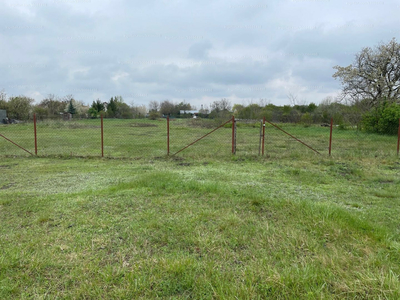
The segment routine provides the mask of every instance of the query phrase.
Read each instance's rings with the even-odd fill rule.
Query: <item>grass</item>
[[[396,299],[400,298],[400,229],[398,223],[400,192],[400,162],[395,158],[367,158],[347,159],[305,155],[279,159],[237,156],[221,159],[192,157],[127,159],[2,157],[0,168],[0,299],[51,299],[55,298],[80,299],[143,299],[156,298],[179,299],[264,299],[268,298],[293,299],[376,299],[381,298]]]
[[[138,119],[130,120],[104,119],[104,156],[109,157],[124,157],[128,158],[157,157],[165,156],[167,152],[167,123],[165,119],[156,120]],[[101,156],[100,120],[95,120],[61,121],[42,121],[37,124],[38,156]],[[335,127],[333,132],[332,153],[333,157],[350,159],[354,157],[385,158],[392,158],[396,156],[397,137],[368,134],[352,129],[344,130]],[[170,126],[170,154],[175,153],[192,142],[200,138],[224,121],[211,120],[171,119]],[[228,124],[180,153],[179,156],[195,158],[222,158],[230,156],[232,147],[232,133],[231,124]],[[275,158],[293,158],[308,155],[314,156],[315,152],[306,147],[287,135],[270,125],[266,123],[265,138],[265,152],[268,157]],[[279,124],[282,128],[298,138],[325,156],[328,156],[329,136],[329,128],[314,125],[309,127],[295,124]],[[260,140],[260,123],[237,121],[236,152],[237,156],[257,156],[259,152]],[[0,133],[33,153],[34,149],[34,132],[32,122],[14,125],[0,125]],[[0,137],[0,155],[7,155],[28,156],[30,155]]]

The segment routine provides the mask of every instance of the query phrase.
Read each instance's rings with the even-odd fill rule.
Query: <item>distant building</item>
[[[63,120],[66,121],[72,120],[72,114],[68,112],[64,112],[63,115]]]
[[[180,110],[180,115],[188,114],[192,116],[193,118],[197,118],[197,117],[199,113],[199,111],[197,110]]]
[[[197,114],[200,112],[197,110],[180,110],[180,114],[190,114],[195,115],[193,114]]]

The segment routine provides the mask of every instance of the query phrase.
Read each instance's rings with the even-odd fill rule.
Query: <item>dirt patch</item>
[[[0,187],[0,190],[3,190],[11,188],[14,184],[13,183]]]
[[[395,182],[392,180],[383,180],[378,182],[381,184],[392,184]]]
[[[390,166],[388,166],[388,169],[393,170],[399,170],[400,168],[400,163],[396,162],[395,161],[394,165]]]
[[[158,125],[150,123],[132,123],[128,125],[131,127],[158,127]]]
[[[44,123],[40,125],[43,126],[47,126],[51,128],[55,128],[60,129],[64,128],[71,129],[97,129],[102,127],[98,125],[81,124],[83,123],[65,121],[65,122],[58,121],[60,122],[56,122]]]
[[[183,161],[184,159],[184,158],[177,156],[171,156],[171,159],[175,161]]]
[[[9,169],[11,169],[12,166],[16,166],[19,164],[12,164],[8,165],[0,165],[0,168]]]
[[[128,133],[128,135],[137,136],[150,136],[154,134],[150,133]]]

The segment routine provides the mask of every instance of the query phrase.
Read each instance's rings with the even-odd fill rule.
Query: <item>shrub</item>
[[[301,122],[305,127],[309,127],[312,124],[313,120],[311,114],[307,112],[308,113],[303,114],[301,118]]]
[[[398,130],[400,114],[400,105],[396,103],[390,103],[384,102],[383,104],[369,112],[364,115],[362,122],[367,132],[372,132],[382,134],[388,134],[392,135],[397,134]]]
[[[150,111],[149,114],[149,119],[151,120],[155,120],[159,118],[160,117],[161,117],[160,113],[156,111]]]

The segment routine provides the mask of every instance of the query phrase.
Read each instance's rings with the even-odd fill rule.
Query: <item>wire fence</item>
[[[235,120],[234,118],[226,120],[198,119],[174,119],[164,118],[156,120],[144,119],[100,119],[64,120],[60,118],[46,119],[35,116],[34,122],[0,125],[0,155],[5,156],[37,155],[42,156],[93,156],[137,158],[170,156],[179,157],[226,157],[233,154],[240,156],[264,156],[273,158],[288,157],[296,158],[305,155],[330,155],[338,157],[389,157],[398,155],[400,139],[400,119],[398,136],[370,134],[352,127],[346,128],[339,126],[326,126],[290,124],[276,124],[263,120]]]

